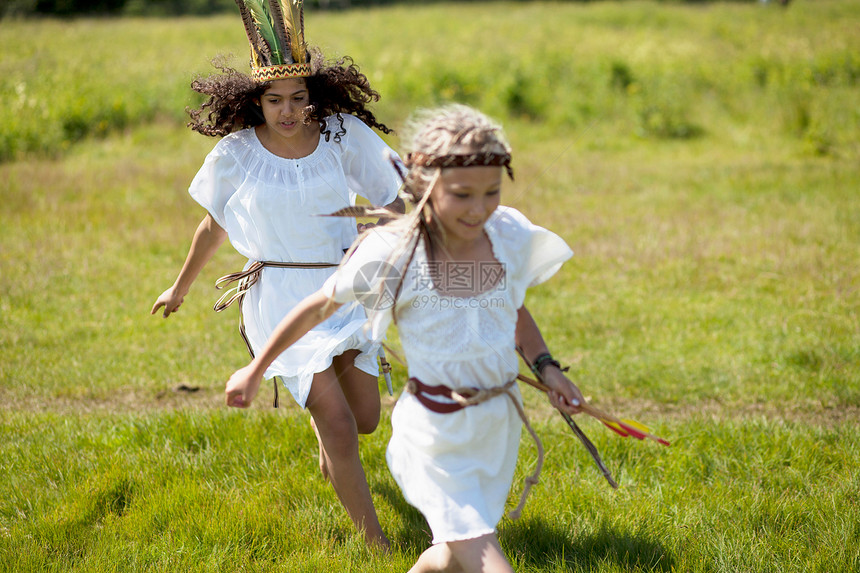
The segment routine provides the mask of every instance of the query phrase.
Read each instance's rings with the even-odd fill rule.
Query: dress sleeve
[[[487,228],[493,238],[497,257],[505,263],[508,287],[513,289],[513,298],[518,308],[524,303],[526,290],[551,278],[560,268],[565,261],[572,257],[573,253],[564,240],[556,234],[542,227],[533,224],[519,211],[506,207],[499,207],[487,224]]]
[[[376,229],[372,229],[352,254],[323,285],[322,292],[338,303],[361,304],[365,309],[368,319],[368,335],[373,341],[383,338],[393,318],[394,298],[401,275],[398,269],[399,263],[389,264],[390,257],[397,244],[398,236],[392,233]]]
[[[222,140],[207,156],[203,164],[190,184],[189,192],[193,199],[206,209],[220,227],[226,230],[225,211],[227,203],[241,183],[242,177],[242,171],[239,164],[226,148]]]
[[[392,278],[396,270],[387,262],[396,244],[397,236],[389,232],[376,229],[372,229],[361,241],[350,257],[339,266],[335,273],[328,278],[322,287],[325,294],[338,303],[357,302],[371,304],[370,298],[379,290],[380,282]]]
[[[347,132],[344,138],[343,164],[350,190],[360,196],[365,197],[372,205],[385,206],[395,200],[401,182],[389,158],[397,158],[397,154],[368,126],[354,116],[343,114],[344,126]]]

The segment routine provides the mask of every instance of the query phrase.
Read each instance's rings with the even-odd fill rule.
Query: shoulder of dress
[[[519,211],[511,207],[499,206],[484,226],[491,241],[494,255],[498,261],[515,267],[522,263],[523,257],[523,247],[528,243],[534,227],[528,219]]]
[[[494,233],[502,238],[508,237],[513,238],[520,234],[529,230],[533,225],[526,216],[516,209],[505,206],[499,206],[490,217],[485,226],[489,233]]]
[[[326,118],[327,127],[334,133],[342,128],[347,132],[342,136],[346,141],[351,134],[360,132],[370,134],[375,134],[374,130],[357,116],[345,113],[339,114],[343,121],[342,126],[337,113]],[[364,140],[363,136],[360,140]]]
[[[379,245],[384,245],[392,247],[398,243],[402,238],[402,234],[378,227],[374,227],[367,232],[362,238],[361,242],[364,243]]]
[[[347,113],[339,113],[340,117],[343,118],[344,125],[360,124],[365,125],[359,118],[354,115]],[[332,119],[338,122],[338,114],[333,114],[327,119]]]
[[[410,259],[414,261],[421,258],[420,251],[420,246],[414,257],[410,255],[412,251],[412,242],[406,239],[402,232],[388,230],[383,228],[376,227],[363,235],[357,248],[361,252],[363,257],[378,257],[380,262],[384,261],[393,265],[402,271],[406,261]]]
[[[360,119],[353,115],[346,113],[338,113],[327,116],[325,119],[326,127],[332,130],[340,129],[342,120],[343,128],[348,130],[357,124],[365,125]]]
[[[217,145],[226,146],[239,145],[247,142],[253,138],[253,128],[246,128],[241,130],[230,133],[221,138]]]
[[[290,168],[290,162],[279,158],[265,150],[254,133],[254,128],[248,128],[229,134],[222,138],[206,159],[217,162],[219,170],[230,171],[235,175],[241,173],[246,176],[250,176],[259,181],[272,181],[282,178],[292,182],[294,175],[294,170]]]
[[[254,128],[249,128],[228,134],[220,139],[213,148],[212,153],[218,155],[232,154],[235,155],[237,151],[250,149],[253,135],[250,131]]]

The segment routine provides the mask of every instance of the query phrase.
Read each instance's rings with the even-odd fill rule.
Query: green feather
[[[268,46],[272,53],[272,60],[271,64],[283,64],[283,54],[266,4],[260,0],[244,0],[245,4],[248,8],[253,18],[261,37]]]

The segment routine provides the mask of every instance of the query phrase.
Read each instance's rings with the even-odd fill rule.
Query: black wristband
[[[532,366],[532,370],[535,374],[542,375],[543,370],[547,365],[551,364],[555,366],[560,369],[560,363],[552,357],[552,355],[548,353],[544,353],[535,358]]]

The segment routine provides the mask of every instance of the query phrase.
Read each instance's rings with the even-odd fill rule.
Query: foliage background
[[[0,5],[0,18],[7,16],[32,16],[47,15],[51,16],[110,15],[156,16],[181,15],[208,15],[231,12],[236,12],[235,2],[231,0],[4,0]],[[308,0],[304,3],[307,9],[338,10],[399,4],[416,5],[432,3],[440,3],[439,0]],[[655,0],[676,3],[697,3],[708,2],[712,0]],[[461,0],[458,4],[473,3],[481,0]],[[757,0],[727,0],[742,2],[753,2]],[[592,0],[568,0],[575,2],[588,2]],[[533,0],[520,0],[526,2]]]

